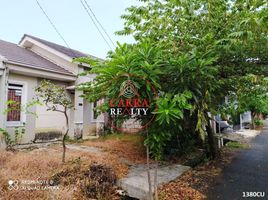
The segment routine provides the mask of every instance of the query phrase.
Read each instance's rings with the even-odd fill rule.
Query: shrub
[[[8,132],[7,130],[0,128],[0,136],[1,134],[4,138],[6,145],[6,150],[12,150],[12,151],[14,150],[14,146],[20,143],[20,142],[22,138],[25,133],[25,128],[23,127],[16,127],[14,133],[15,131],[15,135],[14,140]]]
[[[7,146],[11,146],[13,143],[13,142],[9,133],[4,129],[0,128],[0,133],[4,138],[5,142]]]
[[[25,133],[25,128],[23,127],[16,127],[14,133],[15,131],[15,137],[14,142],[15,144],[19,144],[20,143],[22,138]]]
[[[263,124],[264,123],[260,120],[258,119],[257,118],[254,122],[256,126],[262,126]]]

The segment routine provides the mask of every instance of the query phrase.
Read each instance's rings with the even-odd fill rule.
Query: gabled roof
[[[26,37],[32,38],[33,39],[55,50],[68,56],[72,58],[85,57],[92,57],[94,59],[100,59],[96,57],[79,51],[63,46],[46,40],[33,36],[26,34],[24,34],[24,35],[20,41],[19,44],[20,44],[22,40]]]
[[[44,58],[33,52],[16,44],[0,40],[0,55],[7,59],[7,62],[9,62],[29,67],[37,68],[43,70],[51,71],[60,73],[65,74],[73,75],[72,73],[57,65]]]

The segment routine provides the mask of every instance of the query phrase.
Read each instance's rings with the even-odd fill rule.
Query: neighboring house
[[[75,109],[69,112],[70,126],[69,137],[74,137],[82,133],[84,138],[90,135],[94,135],[103,124],[105,120],[103,116],[96,117],[93,110],[95,104],[89,103],[79,96],[83,93],[75,88],[78,84],[87,81],[93,80],[94,75],[90,75],[85,77],[77,76],[80,73],[91,68],[86,64],[73,62],[73,58],[90,56],[90,55],[29,35],[24,35],[18,45],[8,42],[0,40],[0,128],[6,128],[10,133],[14,132],[14,127],[21,127],[25,125],[26,132],[22,140],[23,144],[33,141],[36,133],[55,132],[63,131],[65,127],[65,119],[62,113],[47,111],[45,106],[34,106],[30,108],[31,112],[36,113],[37,116],[18,111],[12,111],[6,114],[2,114],[7,107],[6,103],[9,99],[17,101],[22,105],[24,105],[35,97],[35,87],[39,84],[42,79],[48,79],[57,84],[66,86],[68,93],[73,101]]]

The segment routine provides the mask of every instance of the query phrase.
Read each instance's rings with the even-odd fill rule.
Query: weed
[[[244,149],[249,148],[249,145],[248,144],[234,141],[231,141],[227,143],[226,146],[232,149]]]

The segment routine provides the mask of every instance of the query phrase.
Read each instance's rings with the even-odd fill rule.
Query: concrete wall
[[[90,103],[86,100],[84,100],[84,108],[83,117],[84,115],[83,120],[84,118],[83,123],[83,138],[87,138],[87,136],[97,135],[96,134],[96,128],[95,124],[92,124],[92,112],[91,103]]]
[[[66,129],[66,122],[64,114],[60,112],[52,111],[47,111],[47,107],[43,104],[44,105],[37,105],[36,108],[36,113],[38,117],[36,119],[36,133],[49,132],[64,132]],[[71,109],[68,113],[69,119],[70,128],[69,133],[70,136],[73,137],[74,128],[73,127],[73,109],[71,112]],[[63,82],[55,81],[51,81],[55,84],[63,86],[68,86],[68,84]],[[63,107],[59,106],[58,105],[58,109],[63,110],[64,110]],[[69,94],[71,99],[73,100],[73,98],[71,94]],[[42,79],[38,80],[38,85],[41,80]]]
[[[94,119],[93,115],[94,111],[93,112],[94,107],[93,103],[91,103],[84,99],[82,99],[83,101],[83,138],[85,138],[85,139],[89,136],[97,136],[100,128],[104,123],[104,116],[103,114],[97,117],[99,118],[95,119]],[[81,83],[92,81],[97,76],[93,74],[88,74],[90,75],[78,77],[78,79],[76,82],[77,85]]]
[[[47,109],[45,105],[40,105],[36,106],[36,113],[38,117],[36,119],[36,132],[56,131],[62,131],[64,130],[66,125],[65,120],[63,113],[52,111],[47,111]],[[59,107],[59,109],[63,110],[63,108]]]
[[[242,123],[246,123],[244,122],[249,123],[251,123],[251,112],[249,111],[247,112],[246,112],[242,114],[241,113],[241,117]]]
[[[84,114],[83,127],[83,138],[85,138],[85,139],[89,136],[94,136],[99,135],[100,131],[101,133],[104,125],[104,114],[99,115],[96,120],[95,118],[94,120],[93,114],[94,104],[89,102],[86,100],[84,100],[84,109],[83,116]]]
[[[23,97],[22,104],[30,103],[35,95],[34,89],[37,85],[37,78],[25,76],[26,75],[19,75],[11,73],[8,78],[8,82],[23,84]],[[33,140],[35,136],[35,130],[36,116],[32,114],[30,114],[24,113],[22,117],[22,122],[24,122],[26,131],[24,136],[23,137],[21,143],[25,143],[29,142]],[[18,126],[16,125],[11,125],[8,123],[6,123],[6,126],[9,133],[14,134],[14,128]],[[34,106],[29,108],[30,113],[35,113],[36,111],[36,107]],[[19,127],[24,127],[20,124]]]
[[[5,85],[6,87],[6,71],[2,62],[0,62],[0,128],[4,128],[5,126],[5,115],[3,113],[4,109],[5,110],[6,92]],[[5,148],[4,138],[0,133],[0,149],[3,148]]]
[[[5,115],[4,116],[3,112],[5,109],[6,93],[6,70],[4,69],[0,69],[0,128],[3,128],[4,127]],[[2,61],[1,63],[0,61],[0,67],[4,66],[3,65]]]

